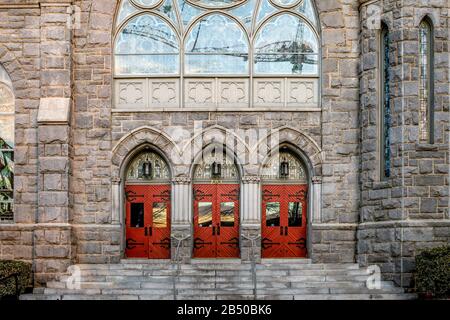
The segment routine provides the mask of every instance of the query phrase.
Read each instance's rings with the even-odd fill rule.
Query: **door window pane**
[[[167,204],[163,202],[159,202],[161,203],[153,203],[153,227],[156,228],[166,228],[167,226],[167,216],[168,212],[167,208]]]
[[[280,203],[278,202],[268,202],[266,205],[266,226],[271,227],[275,227],[280,226]]]
[[[289,203],[288,214],[288,222],[290,227],[298,227],[302,226],[302,203],[300,202],[291,202]]]
[[[235,203],[233,202],[222,202],[220,206],[221,227],[233,227],[234,225],[234,217]]]
[[[144,204],[142,203],[132,203],[131,206],[131,216],[130,227],[133,228],[143,228],[144,226]]]
[[[198,205],[198,223],[200,227],[211,227],[212,225],[212,202],[199,202]]]

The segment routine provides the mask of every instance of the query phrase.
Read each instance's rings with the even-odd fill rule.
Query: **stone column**
[[[322,223],[322,214],[321,210],[322,206],[321,200],[322,201],[321,197],[322,189],[322,178],[320,177],[313,177],[312,179],[311,202],[312,222],[315,223]]]
[[[177,177],[172,180],[172,250],[171,255],[172,259],[179,259],[187,263],[190,261],[192,254],[192,245],[193,241],[192,236],[192,217],[191,210],[192,212],[191,179],[187,177]],[[178,239],[186,238],[178,249],[178,257],[176,257],[178,244]]]
[[[112,224],[119,225],[124,221],[122,214],[123,214],[124,209],[121,191],[121,180],[119,179],[113,179],[112,182],[111,196],[112,202],[111,218]]]
[[[241,203],[241,257],[242,261],[248,262],[252,260],[252,256],[259,262],[261,255],[261,241],[260,237],[261,233],[261,189],[260,178],[255,176],[247,176],[242,178]],[[252,242],[249,238],[256,239],[254,240],[253,255],[252,252]]]
[[[70,225],[70,215],[71,201],[69,183],[71,172],[70,154],[71,150],[70,118],[71,100],[71,78],[72,61],[71,52],[71,30],[69,25],[71,18],[70,1],[63,0],[57,3],[50,1],[41,1],[41,44],[40,48],[41,74],[40,82],[41,88],[41,97],[38,114],[38,163],[39,181],[38,212],[36,218],[37,225],[34,235],[35,270],[37,283],[42,283],[52,279],[58,274],[64,273],[72,262],[75,251],[72,247],[72,229]]]

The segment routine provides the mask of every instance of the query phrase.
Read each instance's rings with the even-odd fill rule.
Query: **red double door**
[[[126,201],[126,246],[125,251],[126,257],[131,258],[170,259],[171,234],[170,227],[170,185],[134,185],[125,187]]]
[[[197,258],[239,258],[239,185],[231,184],[200,184],[194,186],[194,241],[193,256]]]
[[[262,219],[262,258],[302,258],[307,256],[307,244],[306,240],[307,224],[307,193],[308,189],[307,185],[268,185],[263,187]]]

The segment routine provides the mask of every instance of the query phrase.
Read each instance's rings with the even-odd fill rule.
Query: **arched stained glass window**
[[[434,128],[433,124],[434,118],[433,110],[434,102],[434,89],[433,68],[434,64],[433,49],[433,28],[430,20],[427,16],[420,24],[419,29],[419,134],[421,142],[430,143],[434,143],[434,137],[433,132]]]
[[[5,69],[0,64],[0,222],[8,222],[13,220],[14,204],[13,192],[14,186],[14,134],[15,112],[14,97],[11,80]]]
[[[126,178],[128,182],[144,182],[148,183],[152,181],[156,182],[169,181],[170,179],[170,172],[169,167],[166,162],[161,156],[154,152],[150,151],[145,151],[134,158],[128,167]]]
[[[133,75],[178,74],[179,70],[179,41],[174,31],[167,22],[157,16],[145,14],[136,17],[129,21],[123,28],[118,35],[115,48],[116,62],[115,60],[116,75]]]
[[[390,88],[390,38],[389,31],[386,25],[384,23],[382,26],[380,41],[381,39],[380,52],[380,81],[381,87],[380,112],[380,137],[381,135],[380,144],[380,156],[381,178],[389,178],[391,174],[391,155],[390,132],[391,121]]]
[[[311,27],[302,19],[296,16],[289,14],[283,14],[272,18],[262,27],[257,36],[255,42],[255,52],[254,61],[256,74],[291,74],[314,75],[318,75],[318,58],[319,48],[317,36]]]
[[[186,54],[185,69],[186,74],[248,74],[248,41],[244,32],[234,20],[221,14],[212,14],[201,19],[192,29],[186,41],[185,50]]]
[[[116,27],[114,59],[115,81],[115,109],[126,111],[132,109],[149,109],[232,108],[255,107],[274,108],[284,107],[319,108],[319,64],[320,46],[318,17],[312,0],[121,0],[115,22]]]

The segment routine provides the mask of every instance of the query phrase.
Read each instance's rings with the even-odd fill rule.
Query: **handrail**
[[[18,298],[20,294],[20,287],[19,278],[20,274],[18,273],[14,273],[2,278],[0,278],[0,283],[5,282],[9,279],[14,277],[15,283],[15,294],[16,298]]]
[[[180,264],[181,260],[179,258],[179,250],[180,246],[183,242],[184,241],[190,238],[191,236],[189,235],[182,238],[177,238],[176,236],[172,235],[170,237],[177,241],[177,245],[175,255],[174,260],[176,264],[176,272],[173,278],[173,294],[174,300],[178,300],[177,299],[176,280],[178,279],[180,270]]]
[[[261,236],[259,235],[255,237],[250,237],[243,234],[242,233],[242,237],[248,240],[250,240],[251,244],[251,268],[252,276],[253,292],[254,300],[256,300],[257,296],[257,284],[256,265],[255,249],[256,247],[256,240],[260,238]]]

